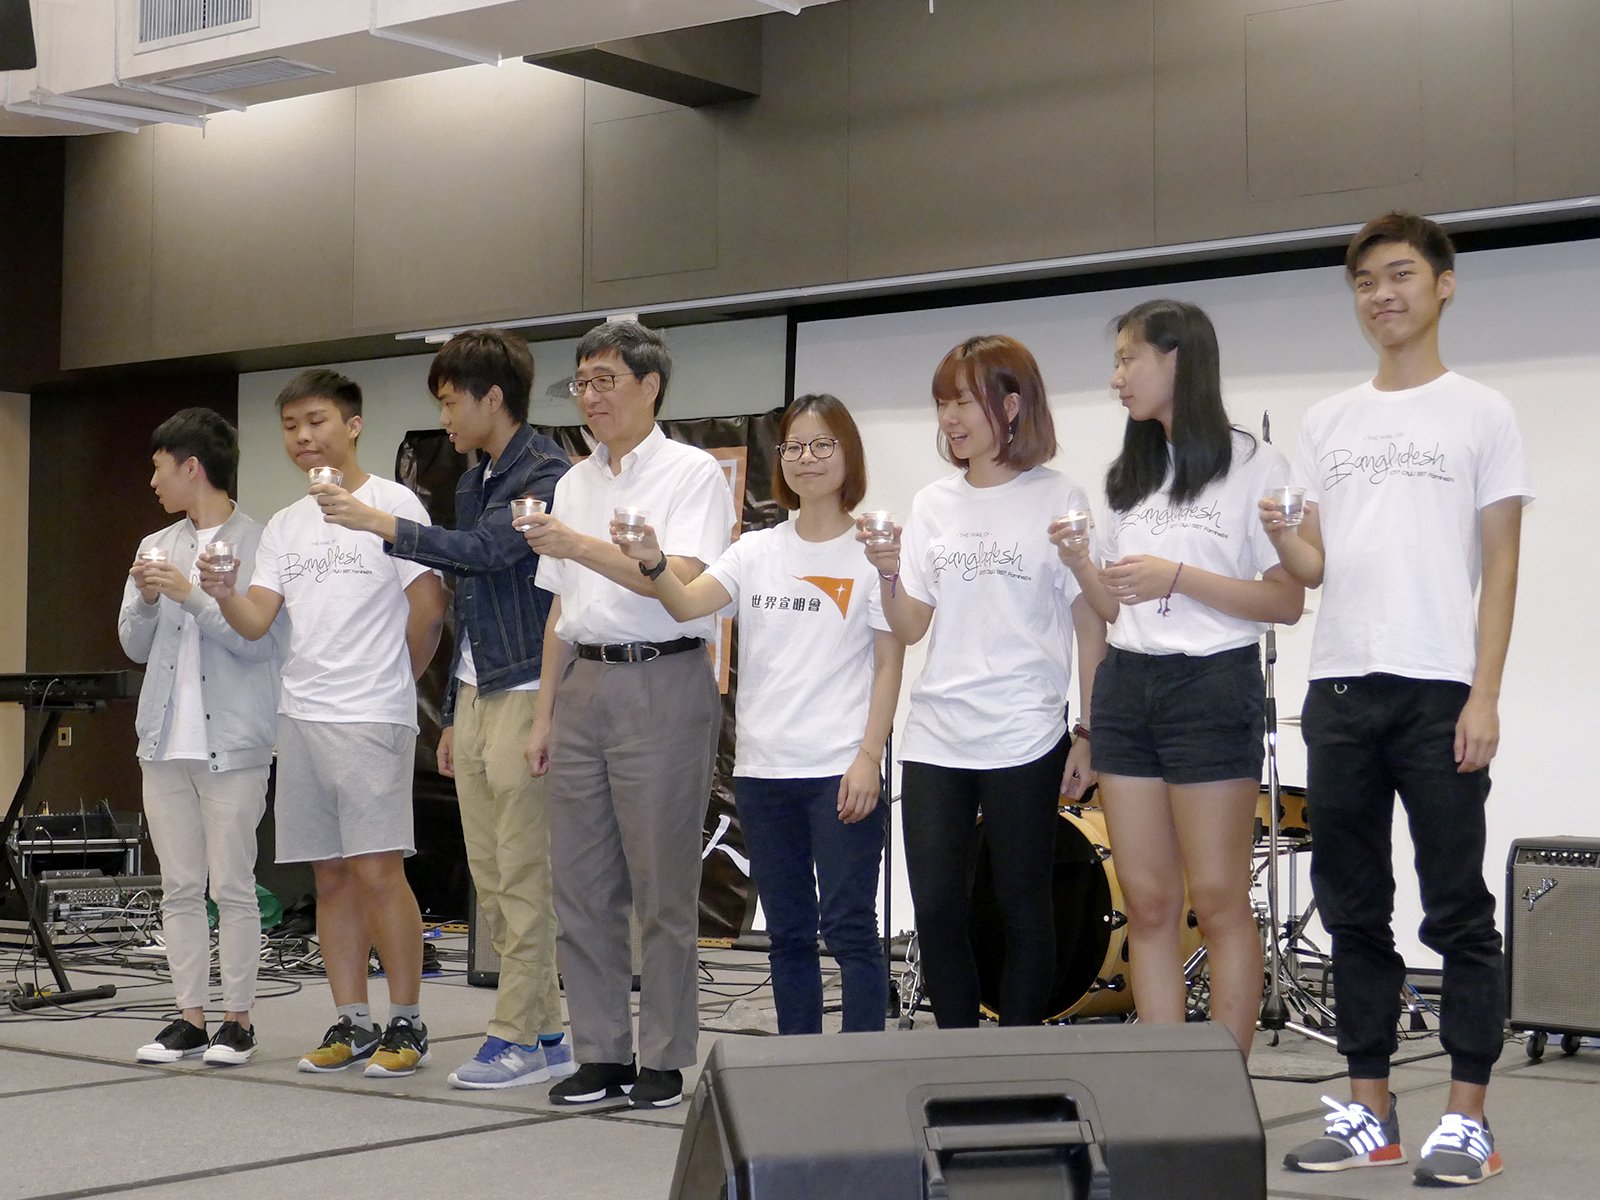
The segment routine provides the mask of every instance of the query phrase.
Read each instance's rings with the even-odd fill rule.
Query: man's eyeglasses
[[[806,442],[793,440],[780,443],[778,449],[781,457],[786,461],[798,461],[808,448],[815,459],[821,460],[831,457],[840,440],[833,437],[819,437]]]
[[[637,373],[628,372],[621,375],[608,373],[595,375],[585,379],[574,379],[567,384],[569,394],[575,398],[582,396],[586,387],[599,394],[605,394],[613,391],[619,378],[630,377],[639,378]]]

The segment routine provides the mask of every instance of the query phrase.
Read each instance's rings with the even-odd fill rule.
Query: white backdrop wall
[[[662,416],[671,419],[763,412],[784,404],[786,322],[782,317],[673,328],[666,333],[674,368]],[[396,451],[407,431],[438,427],[438,408],[425,383],[433,352],[413,356],[326,365],[347,374],[362,387],[364,406],[360,453],[363,468],[381,476],[392,476]],[[241,451],[238,500],[243,509],[262,521],[303,494],[306,480],[284,453],[275,400],[283,385],[302,368],[245,374],[240,377],[238,410]],[[579,423],[577,408],[561,385],[572,376],[575,339],[533,343],[536,374],[530,417],[537,424],[568,425]]]
[[[1600,539],[1583,497],[1595,486],[1594,454],[1600,438],[1600,344],[1592,298],[1600,292],[1600,240],[1467,254],[1458,260],[1459,291],[1444,320],[1443,350],[1447,364],[1505,392],[1517,408],[1539,500],[1525,512],[1518,614],[1502,699],[1502,749],[1494,764],[1485,875],[1495,895],[1503,895],[1505,855],[1512,838],[1553,834],[1600,835],[1600,809],[1590,799],[1584,747],[1600,744],[1600,710],[1592,701],[1600,654],[1592,613],[1600,601]],[[848,403],[862,427],[872,479],[864,507],[887,507],[903,515],[917,489],[951,469],[937,457],[929,379],[948,348],[974,333],[1003,332],[1019,338],[1036,353],[1050,392],[1062,450],[1054,465],[1098,494],[1126,418],[1108,389],[1112,344],[1107,322],[1138,301],[1162,294],[1202,305],[1218,327],[1227,403],[1235,422],[1259,433],[1263,410],[1270,410],[1274,442],[1291,455],[1309,405],[1370,375],[1375,361],[1358,328],[1341,270],[1315,269],[1135,289],[808,323],[797,330],[795,391],[832,391]],[[1314,614],[1279,636],[1278,691],[1282,715],[1297,714],[1303,698]],[[1422,916],[1414,884],[1406,881],[1412,850],[1402,822],[1395,830],[1395,858],[1401,869],[1395,932],[1411,966],[1438,965],[1414,934]],[[1295,728],[1283,729],[1280,777],[1287,783],[1304,784],[1304,750]],[[892,928],[913,924],[902,858],[897,856]],[[907,684],[921,668],[921,647],[907,655]]]

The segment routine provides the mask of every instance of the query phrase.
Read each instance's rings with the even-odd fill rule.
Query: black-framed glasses
[[[798,461],[808,448],[814,459],[822,460],[832,456],[840,439],[833,437],[818,437],[806,442],[795,440],[786,441],[779,444],[778,449],[780,456],[786,461]]]
[[[628,377],[639,378],[638,373],[626,372],[621,375],[610,373],[597,374],[586,379],[572,379],[567,386],[570,395],[577,398],[582,396],[586,387],[599,394],[605,394],[614,390],[618,379]]]

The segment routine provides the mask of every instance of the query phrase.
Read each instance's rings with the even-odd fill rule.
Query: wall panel
[[[356,99],[353,324],[358,332],[422,328],[490,320],[526,313],[573,311],[582,307],[583,150],[583,83],[512,60],[499,68],[477,67],[362,87]]]
[[[695,110],[698,118],[712,124],[716,135],[715,266],[699,270],[659,269],[642,256],[634,266],[607,261],[607,249],[593,244],[598,192],[607,191],[607,203],[633,212],[657,237],[674,238],[672,226],[660,223],[660,181],[647,175],[589,174],[590,252],[584,307],[599,308],[812,284],[846,278],[847,80],[843,71],[848,35],[848,5],[829,4],[794,19],[782,14],[764,21],[760,98]],[[600,122],[666,110],[670,106],[590,84],[586,102],[591,135]]]
[[[1042,258],[1150,243],[1153,228],[1151,147],[1150,0],[1013,0],[1000,6],[976,0],[948,0],[931,17],[923,6],[892,0],[855,0],[846,6],[850,19],[850,274],[860,278]]]
[[[1600,193],[1600,70],[1600,5],[1590,0],[1514,0],[1516,199],[1528,201]]]
[[[1155,0],[1155,243],[1163,244],[1362,221],[1388,207],[1434,212],[1508,203],[1513,199],[1511,0]],[[1264,108],[1275,103],[1305,106],[1292,116]],[[1248,52],[1253,39],[1261,50],[1253,65]],[[1252,97],[1261,122],[1252,125]],[[1372,142],[1393,139],[1382,152]],[[1298,160],[1302,178],[1289,175]]]
[[[61,362],[68,369],[144,360],[152,357],[151,330],[156,131],[148,129],[137,134],[96,135],[72,139],[67,148],[65,172],[63,285],[61,320]]]
[[[204,131],[169,126],[156,129],[152,302],[152,353],[164,357],[323,340],[351,334],[353,193],[356,89],[283,101],[213,118]]]

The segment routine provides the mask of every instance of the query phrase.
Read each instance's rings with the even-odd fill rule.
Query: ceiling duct
[[[140,0],[137,53],[257,28],[260,22],[257,0]]]
[[[162,77],[154,82],[165,88],[178,89],[185,93],[207,96],[240,90],[250,87],[319,75],[333,74],[332,70],[276,57],[251,61]]]

